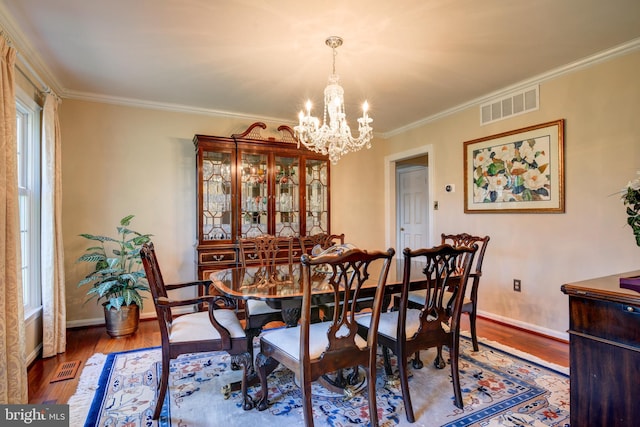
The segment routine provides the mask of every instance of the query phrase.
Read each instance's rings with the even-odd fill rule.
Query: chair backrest
[[[310,360],[309,349],[309,331],[312,320],[311,309],[314,297],[313,280],[316,276],[315,269],[321,266],[326,266],[333,298],[331,302],[335,308],[331,319],[322,324],[327,324],[328,345],[319,360],[313,360],[325,368],[315,368],[314,372],[335,370],[351,366],[358,363],[357,357],[351,356],[365,352],[356,345],[358,325],[354,318],[358,313],[357,302],[365,286],[376,291],[372,311],[372,319],[367,339],[368,357],[375,356],[377,337],[377,327],[384,297],[384,291],[391,261],[396,251],[391,248],[386,251],[368,251],[357,249],[314,257],[308,254],[303,254],[301,260],[303,279],[303,297],[301,313],[301,322],[300,357],[303,366],[307,366]],[[377,280],[369,276],[378,272]]]
[[[198,343],[207,342],[207,349],[211,351],[216,350],[223,350],[235,353],[234,346],[243,345],[244,336],[240,339],[232,337],[226,327],[224,317],[220,323],[213,312],[218,309],[233,309],[233,303],[226,297],[219,295],[203,295],[183,300],[169,298],[166,290],[174,290],[191,286],[209,285],[210,281],[199,281],[177,284],[166,285],[163,279],[156,255],[153,242],[142,244],[140,255],[154,303],[161,334],[162,346],[168,348],[171,344],[169,339],[173,322],[172,307],[192,307],[196,305],[202,309],[206,303],[211,324],[220,336],[214,339],[194,339],[191,352],[203,351],[203,347],[198,347]],[[179,343],[187,347],[191,341]]]
[[[159,299],[163,299],[168,300],[168,295],[155,252],[153,242],[143,244],[141,248],[140,255],[145,272],[147,281],[151,292],[155,307],[158,321],[160,325],[161,336],[163,343],[168,341],[169,333],[173,319],[170,307],[162,306],[157,303]]]
[[[314,235],[308,236],[300,236],[299,239],[301,248],[303,254],[311,254],[312,249],[317,246],[324,250],[328,248],[337,244],[344,244],[344,240],[345,236],[344,234],[337,235],[335,234],[319,233]]]
[[[490,237],[486,236],[482,237],[478,236],[474,236],[467,233],[455,234],[449,234],[441,233],[441,244],[449,244],[454,247],[461,246],[467,246],[471,247],[474,243],[478,245],[478,249],[474,258],[474,263],[471,269],[471,274],[480,276],[482,273],[482,267],[484,256]]]
[[[422,335],[426,336],[443,330],[442,324],[449,324],[451,330],[457,330],[466,286],[474,256],[479,247],[475,243],[472,247],[462,246],[455,247],[446,244],[430,248],[415,249],[405,248],[403,252],[405,260],[404,264],[403,281],[399,307],[399,316],[397,336],[400,341],[407,340],[405,327],[408,307],[408,300],[411,281],[416,282],[418,276],[423,282],[426,290],[420,311],[420,327],[416,333],[415,339]],[[421,272],[412,272],[412,266],[420,265]]]
[[[251,265],[257,265],[261,267],[272,267],[276,264],[285,262],[291,265],[293,262],[293,237],[278,237],[271,235],[262,235],[257,237],[244,239],[240,239],[238,243],[239,249],[239,262],[244,267]]]

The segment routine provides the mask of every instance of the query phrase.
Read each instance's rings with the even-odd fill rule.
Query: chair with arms
[[[293,263],[293,237],[278,237],[271,235],[263,235],[253,238],[241,239],[238,244],[240,256],[239,257],[242,267],[255,266],[259,267],[257,275],[268,275],[272,273],[275,265],[279,263],[287,263],[291,268]],[[246,331],[250,341],[261,333],[263,327],[268,323],[274,321],[282,321],[281,310],[271,307],[264,301],[250,299],[246,301],[245,308]],[[254,349],[251,347],[250,352]]]
[[[459,323],[466,283],[477,247],[453,247],[449,245],[442,245],[433,248],[412,250],[408,248],[404,249],[404,263],[403,282],[398,309],[380,314],[378,331],[378,344],[383,347],[386,374],[390,377],[392,373],[388,355],[389,348],[396,355],[401,387],[407,420],[413,423],[415,419],[408,383],[407,360],[410,355],[424,349],[437,347],[437,357],[433,365],[442,370],[446,365],[442,355],[442,346],[449,347],[455,402],[458,409],[463,407],[458,368],[459,344]],[[411,282],[417,279],[423,280],[426,288],[421,308],[410,308],[407,303]],[[367,318],[359,318],[361,334],[369,332]],[[421,273],[411,271],[414,265],[420,265]]]
[[[303,280],[303,294],[300,324],[296,327],[267,331],[261,336],[260,343],[261,352],[256,358],[261,384],[262,394],[257,406],[260,411],[268,408],[268,392],[266,367],[275,360],[294,372],[302,388],[304,421],[306,426],[313,426],[311,383],[326,374],[354,367],[357,377],[358,367],[363,365],[368,385],[369,414],[372,426],[378,426],[375,394],[377,325],[381,310],[387,276],[394,250],[368,252],[360,249],[353,249],[342,252],[315,257],[305,254],[301,257]],[[312,300],[314,296],[314,269],[324,264],[328,265],[330,269],[328,281],[334,306],[339,308],[329,321],[312,323],[311,314]],[[364,339],[358,335],[356,302],[366,281],[368,291],[375,290],[375,301],[368,322],[370,333]],[[380,273],[368,281],[369,274]]]
[[[249,343],[244,330],[235,313],[233,302],[222,296],[206,295],[184,300],[176,300],[168,297],[168,291],[201,286],[205,294],[208,290],[211,281],[199,281],[165,285],[152,243],[146,243],[141,249],[140,254],[153,299],[160,328],[162,347],[162,363],[158,397],[153,416],[154,420],[158,420],[168,387],[170,360],[176,358],[181,354],[216,351],[227,351],[231,356],[232,363],[243,367],[243,375],[241,388],[243,399],[243,409],[248,410],[253,407],[253,402],[247,392],[247,377],[253,373],[253,364],[248,348]],[[174,317],[171,310],[173,307],[196,306],[206,304],[209,309]]]
[[[472,281],[470,291],[464,298],[462,312],[469,315],[471,334],[474,351],[478,351],[478,344],[476,328],[476,320],[479,282],[482,275],[482,267],[484,255],[490,238],[489,236],[480,237],[471,235],[467,233],[455,234],[448,234],[442,233],[441,238],[441,244],[449,244],[453,246],[471,246],[475,244],[479,245],[476,253],[469,277]],[[424,291],[413,291],[409,293],[409,305],[420,305],[424,299]]]

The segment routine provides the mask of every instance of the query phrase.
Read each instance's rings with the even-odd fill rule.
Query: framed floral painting
[[[563,156],[564,134],[564,119],[546,123],[465,142],[464,143],[464,209],[465,213],[564,213],[564,173]]]

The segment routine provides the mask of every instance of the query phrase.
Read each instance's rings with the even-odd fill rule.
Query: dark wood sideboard
[[[571,426],[627,426],[638,425],[640,418],[640,328],[640,293],[619,287],[619,277],[640,276],[640,270],[637,271],[566,284],[561,287],[562,292],[569,296],[570,333],[570,390]]]

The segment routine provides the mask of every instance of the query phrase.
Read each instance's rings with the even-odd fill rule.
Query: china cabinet
[[[193,141],[196,148],[198,237],[197,251],[198,259],[198,275],[200,279],[207,279],[210,272],[238,264],[238,239],[254,237],[266,234],[287,237],[330,232],[330,170],[328,157],[297,146],[292,129],[284,125],[277,128],[278,136],[262,136],[261,131],[267,128],[265,124],[259,122],[251,125],[245,132],[228,137],[195,135]],[[300,257],[300,248],[297,243],[293,249],[295,258]]]

